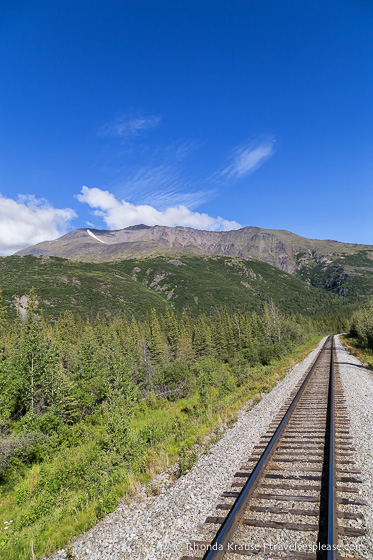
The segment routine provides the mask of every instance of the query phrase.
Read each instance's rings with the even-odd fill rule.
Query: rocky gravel
[[[237,421],[231,428],[227,428],[224,436],[203,455],[188,473],[175,481],[170,472],[159,475],[153,483],[161,488],[158,496],[148,496],[143,492],[129,504],[122,502],[115,511],[103,519],[92,529],[79,537],[72,543],[71,552],[75,560],[178,560],[186,550],[191,539],[201,537],[200,526],[208,515],[214,510],[221,493],[229,489],[233,475],[248,458],[253,448],[270,425],[272,419],[285,402],[296,385],[305,374],[323,343],[322,340],[317,349],[310,353],[306,359],[289,371],[283,380],[279,382],[269,394],[265,394],[260,402],[252,408],[248,404],[239,412]],[[67,559],[67,549],[59,551],[52,556],[51,560]],[[372,386],[372,411],[373,409],[373,384]]]
[[[362,471],[360,476],[363,482],[360,486],[360,497],[367,501],[367,506],[356,508],[356,511],[363,513],[365,519],[366,535],[362,537],[351,539],[343,538],[343,543],[350,556],[369,560],[373,560],[373,436],[373,372],[365,368],[358,359],[348,353],[338,337],[336,337],[337,364],[341,376],[346,404],[350,418],[350,432],[353,438],[353,443],[356,450],[355,455],[356,467]],[[353,553],[355,547],[360,549]]]

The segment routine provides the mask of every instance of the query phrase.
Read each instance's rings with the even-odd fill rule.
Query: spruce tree
[[[156,310],[154,308],[151,310],[150,329],[150,338],[148,342],[149,349],[152,359],[156,364],[160,364],[163,362],[165,355],[165,346],[159,322],[157,316]]]
[[[31,413],[32,416],[43,408],[44,391],[45,350],[42,337],[40,317],[38,315],[38,304],[34,290],[33,288],[30,292],[27,304],[26,317],[21,329],[21,335],[20,344],[18,350],[18,366],[20,377],[24,386],[24,390],[22,400],[25,411]]]
[[[0,291],[0,362],[5,356],[5,341],[8,329],[7,328],[7,314],[6,309],[3,302],[3,296],[1,288]]]
[[[177,321],[173,312],[167,311],[165,319],[165,331],[167,339],[168,344],[170,348],[172,357],[175,358],[177,351],[177,347],[179,340],[180,335],[179,328]]]
[[[0,288],[0,335],[1,333],[2,335],[6,328],[7,322],[7,312],[4,303],[2,290]]]

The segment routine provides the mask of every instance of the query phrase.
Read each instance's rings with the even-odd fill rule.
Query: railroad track
[[[355,553],[349,554],[345,552],[353,549],[356,537],[364,535],[363,516],[359,508],[366,503],[359,495],[359,472],[354,466],[352,439],[349,433],[349,421],[338,371],[334,358],[334,338],[330,335],[310,369],[274,419],[247,461],[235,475],[230,490],[223,493],[214,513],[207,518],[202,530],[204,538],[190,542],[187,555],[180,560],[221,560],[232,560],[248,556],[259,558],[309,560],[331,560],[356,558]]]

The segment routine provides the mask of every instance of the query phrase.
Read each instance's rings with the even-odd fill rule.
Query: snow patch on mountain
[[[92,237],[98,241],[102,243],[107,244],[106,242],[98,238],[93,232],[88,229],[87,228],[87,233]]]

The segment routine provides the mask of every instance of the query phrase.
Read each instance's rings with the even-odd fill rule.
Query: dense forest
[[[153,309],[144,321],[120,319],[111,322],[98,318],[85,321],[68,310],[54,322],[47,322],[39,312],[35,295],[31,292],[25,319],[8,322],[4,307],[0,303],[0,469],[1,494],[0,524],[4,529],[0,541],[0,558],[30,558],[30,548],[37,558],[66,543],[72,535],[91,526],[96,520],[114,509],[122,495],[134,489],[135,481],[149,482],[152,473],[178,458],[176,476],[184,473],[193,461],[193,446],[249,397],[270,390],[276,380],[273,364],[316,336],[341,328],[340,318],[316,319],[282,315],[272,303],[263,304],[261,313],[217,311],[211,316],[190,317],[185,312],[180,319],[171,312],[160,315]]]

